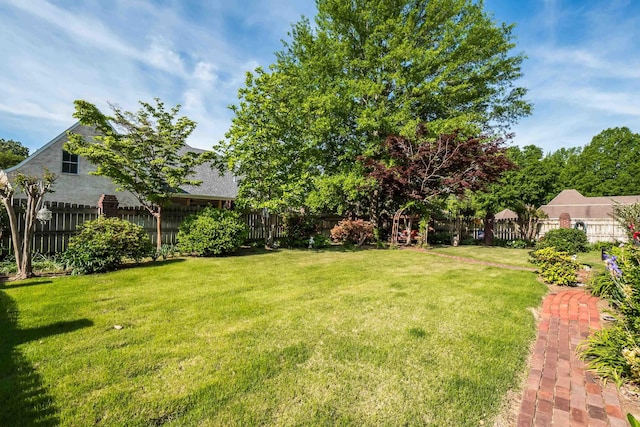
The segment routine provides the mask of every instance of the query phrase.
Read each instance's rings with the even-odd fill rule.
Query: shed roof
[[[512,210],[508,209],[504,209],[495,215],[495,220],[508,220],[517,219],[518,217],[517,213]]]

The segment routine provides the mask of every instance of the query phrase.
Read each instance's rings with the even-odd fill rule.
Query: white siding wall
[[[571,225],[573,228],[578,221],[582,221],[586,226],[588,241],[591,243],[602,241],[613,242],[626,242],[627,238],[626,231],[616,224],[616,223],[612,218],[592,219],[571,218]],[[538,237],[542,237],[547,231],[559,228],[559,219],[550,219],[542,221],[542,227]]]

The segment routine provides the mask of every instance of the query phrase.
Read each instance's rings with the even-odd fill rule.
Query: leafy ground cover
[[[410,251],[282,251],[212,259],[175,259],[102,275],[46,278],[0,284],[0,425],[163,425],[412,425],[419,424],[475,426],[495,415],[507,390],[517,387],[531,340],[535,337],[534,319],[528,308],[538,306],[546,289],[531,272],[465,264]]]

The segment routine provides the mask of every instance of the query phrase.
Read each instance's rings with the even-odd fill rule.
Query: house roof
[[[66,137],[67,133],[73,131],[82,126],[80,122],[76,122],[71,126],[67,129],[52,139],[47,143],[32,153],[26,158],[18,164],[8,168],[6,170],[7,173],[19,170],[26,164],[36,157],[40,154],[44,152],[51,146],[58,142],[62,138]]]
[[[194,167],[194,174],[190,178],[203,182],[199,186],[187,185],[182,186],[181,189],[184,193],[178,193],[175,197],[191,197],[204,198],[227,199],[234,199],[237,197],[238,189],[237,181],[233,175],[229,173],[222,174],[209,163],[205,163]],[[186,145],[181,149],[181,153],[192,152],[205,154],[206,150],[194,148]]]
[[[186,185],[180,188],[181,193],[176,193],[175,197],[180,198],[219,199],[236,199],[238,191],[238,185],[234,176],[230,173],[220,174],[218,170],[213,168],[209,162],[195,167],[194,174],[188,178],[203,182],[198,186],[190,185]],[[61,139],[66,137],[68,133],[76,131],[80,133],[84,132],[88,136],[92,136],[96,135],[95,130],[80,124],[80,122],[77,122],[33,153],[19,164],[7,169],[7,173],[14,171],[20,170],[23,166],[31,161]],[[179,152],[183,154],[188,152],[203,153],[207,151],[185,145]],[[82,127],[82,132],[78,129]]]
[[[505,209],[494,215],[495,216],[495,220],[504,220],[517,219],[518,217],[517,213],[509,209]]]
[[[618,196],[588,197],[584,196],[575,189],[568,189],[562,191],[546,205],[540,207],[550,218],[559,218],[561,213],[568,213],[573,218],[585,219],[606,218],[610,218],[613,212],[613,206],[617,204],[631,204],[640,203],[640,195],[628,196]]]

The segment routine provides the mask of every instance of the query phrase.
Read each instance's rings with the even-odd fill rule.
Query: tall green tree
[[[383,142],[389,134],[413,138],[420,124],[427,122],[436,135],[459,130],[468,135],[486,133],[505,128],[530,112],[531,106],[524,98],[526,90],[516,85],[523,56],[510,54],[513,48],[512,25],[497,24],[483,8],[482,2],[467,0],[318,0],[315,26],[304,18],[292,27],[291,37],[268,70],[260,69],[248,74],[245,87],[239,90],[239,103],[231,108],[236,114],[225,142],[221,143],[219,165],[231,169],[241,178],[240,198],[257,207],[301,206],[306,204],[306,196],[316,188],[332,188],[322,183],[325,178],[333,184],[340,177],[353,181],[351,170],[358,157],[375,155],[381,152]]]
[[[201,182],[190,178],[196,166],[210,160],[209,153],[194,153],[185,149],[185,142],[197,124],[185,116],[177,117],[180,105],[166,111],[162,102],[156,98],[155,105],[140,101],[141,108],[136,112],[124,111],[116,105],[110,105],[113,111],[113,116],[104,115],[94,104],[81,100],[74,101],[75,109],[74,115],[83,125],[95,128],[99,134],[91,142],[79,134],[70,133],[68,141],[65,145],[65,150],[83,156],[98,167],[93,174],[109,177],[122,190],[130,191],[155,218],[157,226],[157,248],[162,246],[161,229],[162,210],[169,205],[174,194],[181,191],[180,187],[186,184],[198,186]]]
[[[568,163],[565,178],[568,188],[575,188],[586,196],[600,196],[633,195],[640,194],[640,134],[634,133],[627,127],[605,129],[599,134],[574,157]]]
[[[6,169],[19,163],[28,157],[29,153],[29,149],[23,146],[20,142],[9,139],[7,140],[0,137],[0,170]]]
[[[518,214],[518,221],[522,239],[533,240],[537,231],[537,222],[543,217],[543,212],[539,210],[540,206],[547,203],[564,188],[561,180],[561,176],[568,160],[573,154],[574,150],[561,149],[554,153],[545,156],[541,148],[533,145],[529,145],[522,148],[515,146],[509,148],[506,153],[510,159],[517,167],[504,173],[498,182],[490,186],[486,192],[478,193],[474,196],[476,206],[480,207],[487,213],[492,214],[506,208],[513,210]]]

